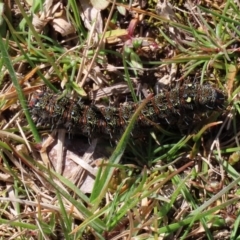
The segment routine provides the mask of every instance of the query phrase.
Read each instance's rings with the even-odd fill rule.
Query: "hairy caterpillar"
[[[69,131],[75,129],[90,136],[92,132],[97,132],[109,134],[111,137],[113,133],[118,133],[124,129],[140,103],[127,102],[117,107],[98,107],[95,105],[86,105],[80,100],[75,100],[65,97],[59,98],[59,95],[48,92],[42,92],[36,96],[33,100],[29,102],[29,106],[32,116],[37,119],[41,123],[48,124],[57,128],[65,128]],[[184,84],[184,85],[174,88],[169,91],[163,91],[151,98],[141,112],[136,123],[137,126],[150,126],[152,122],[163,125],[165,124],[176,125],[180,119],[189,124],[194,115],[194,114],[203,113],[209,110],[219,110],[223,108],[225,97],[223,93],[210,85],[190,84]]]

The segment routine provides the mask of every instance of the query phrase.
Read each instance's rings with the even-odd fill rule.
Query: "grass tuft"
[[[238,124],[240,111],[239,102],[239,35],[239,7],[236,1],[228,0],[221,2],[158,1],[120,2],[112,1],[102,10],[92,0],[90,5],[87,1],[50,2],[36,1],[31,5],[17,0],[12,3],[0,3],[0,89],[0,108],[1,112],[0,127],[0,177],[2,184],[0,200],[1,208],[2,239],[194,239],[220,239],[224,235],[226,239],[239,239],[239,168],[240,158],[239,135],[240,129]],[[33,97],[38,98],[40,92],[50,91],[59,94],[58,100],[64,100],[66,96],[90,106],[121,107],[129,101],[136,103],[141,102],[129,121],[125,122],[125,131],[110,136],[97,132],[97,126],[87,137],[81,135],[85,127],[64,134],[55,128],[53,119],[51,127],[44,120],[56,110],[57,104],[52,104],[52,98],[46,104],[47,112],[41,111],[42,119],[33,119],[28,109]],[[227,99],[223,108],[216,111],[196,112],[190,122],[185,121],[189,116],[179,116],[176,126],[161,124],[145,119],[152,127],[148,129],[136,126],[137,119],[143,117],[142,110],[151,100],[152,95],[187,83],[207,84],[222,91]],[[71,106],[65,106],[69,115],[64,118],[72,118],[75,113]],[[91,116],[94,126],[94,116],[87,115],[85,121],[89,123]],[[185,102],[180,99],[179,106]],[[171,99],[165,104],[171,105]]]

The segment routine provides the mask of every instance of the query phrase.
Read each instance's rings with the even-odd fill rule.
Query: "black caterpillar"
[[[111,136],[124,130],[132,115],[138,107],[140,103],[127,102],[117,107],[98,107],[94,105],[87,106],[80,100],[72,100],[66,97],[59,98],[59,95],[48,92],[42,92],[36,96],[29,104],[29,106],[32,116],[37,119],[41,123],[48,124],[56,128],[65,128],[70,131],[77,129],[80,133],[84,133],[89,136],[95,132],[105,133]],[[220,110],[224,107],[225,95],[218,89],[214,88],[210,85],[190,84],[185,84],[181,86],[174,88],[169,91],[163,91],[157,95],[152,97],[142,110],[135,125],[142,127],[151,126],[151,122],[163,125],[169,124],[174,126],[180,123],[191,124],[195,115],[203,113],[209,110]]]

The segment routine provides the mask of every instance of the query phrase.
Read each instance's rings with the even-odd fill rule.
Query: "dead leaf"
[[[94,8],[99,9],[97,10],[102,10],[107,8],[110,2],[106,0],[91,0],[91,2]]]
[[[33,17],[32,23],[36,32],[40,33],[49,21],[50,20],[45,19],[41,19],[38,15],[34,14]]]
[[[68,20],[66,16],[66,10],[63,6],[61,2],[57,2],[55,5],[52,0],[50,0],[45,2],[44,6],[42,11],[37,14],[33,16],[33,22],[32,22],[34,27],[37,32],[41,32],[43,29],[48,23],[52,25],[56,32],[60,33],[63,36],[76,32],[73,26]]]
[[[75,30],[72,24],[68,22],[67,18],[64,16],[65,17],[57,18],[53,19],[51,23],[51,24],[55,30],[55,31],[60,33],[63,36],[65,36],[75,32]]]
[[[94,24],[96,25],[94,26],[97,33],[102,33],[103,31],[103,23],[101,15],[99,10],[93,7],[88,1],[84,0],[82,0],[81,3],[80,10],[81,14],[80,15],[83,21],[85,26],[88,30],[92,30],[93,23]]]

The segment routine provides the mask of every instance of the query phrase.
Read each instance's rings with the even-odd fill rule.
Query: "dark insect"
[[[87,106],[80,100],[75,101],[65,97],[59,98],[59,95],[48,92],[42,92],[35,97],[29,104],[32,116],[37,119],[42,124],[48,124],[56,128],[65,128],[69,131],[77,129],[82,133],[89,136],[94,132],[98,132],[111,135],[121,133],[127,125],[131,117],[138,107],[140,103],[127,102],[117,107],[98,107],[94,105]],[[152,123],[164,125],[178,125],[181,119],[181,123],[190,124],[195,114],[203,113],[209,110],[220,110],[224,108],[225,95],[218,89],[214,88],[210,85],[190,84],[185,84],[181,86],[174,88],[169,91],[163,91],[151,98],[141,112],[136,123],[136,126],[145,127],[151,126]]]

